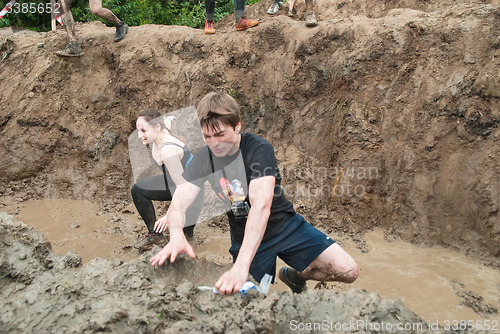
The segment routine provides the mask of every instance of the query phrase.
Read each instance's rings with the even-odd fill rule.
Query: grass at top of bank
[[[179,1],[169,0],[103,0],[102,6],[112,11],[118,18],[126,23],[130,26],[137,26],[146,24],[173,25],[186,26],[194,28],[203,28],[206,19],[205,6],[205,0],[183,0]],[[46,12],[43,6],[48,0],[31,0],[29,4],[34,3],[36,10],[34,13],[29,11],[23,13],[22,6],[18,10],[14,9],[0,20],[0,28],[12,26],[19,27],[40,32],[50,30],[50,12]],[[111,27],[113,24],[97,17],[90,10],[88,0],[75,0],[71,6],[71,10],[74,20],[78,22],[87,22],[99,20]],[[226,16],[234,13],[234,0],[217,0],[215,7],[214,21],[217,21]],[[260,2],[262,0],[246,0],[244,4],[248,5]],[[27,0],[20,0],[18,4],[22,5]]]

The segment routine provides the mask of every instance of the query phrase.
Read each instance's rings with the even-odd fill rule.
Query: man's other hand
[[[248,278],[248,270],[235,266],[234,265],[231,269],[223,274],[216,283],[215,286],[216,290],[218,290],[220,294],[224,295],[225,294],[230,294],[238,292]]]

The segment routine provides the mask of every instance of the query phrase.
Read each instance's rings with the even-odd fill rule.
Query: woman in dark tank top
[[[181,138],[170,133],[173,117],[161,116],[158,110],[149,109],[139,113],[136,123],[139,138],[145,145],[149,145],[152,151],[152,157],[158,167],[162,170],[162,174],[143,179],[134,184],[131,190],[132,197],[137,210],[148,228],[148,232],[145,239],[136,244],[135,248],[142,250],[149,250],[153,245],[167,243],[162,234],[154,232],[154,225],[156,221],[156,215],[152,201],[171,201],[177,185],[187,181],[182,178],[182,173],[191,160],[192,154]],[[193,230],[201,210],[203,199],[203,190],[186,213],[186,225],[183,230],[187,238],[193,238]]]

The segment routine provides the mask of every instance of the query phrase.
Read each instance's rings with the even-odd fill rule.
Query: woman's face
[[[143,117],[139,117],[136,122],[136,127],[138,131],[138,136],[142,141],[145,145],[153,143],[157,137],[157,132],[155,128],[156,127],[151,126]]]

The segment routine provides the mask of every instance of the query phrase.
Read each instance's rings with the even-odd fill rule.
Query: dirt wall
[[[229,17],[217,23],[215,36],[205,36],[202,31],[183,27],[151,26],[132,27],[123,42],[112,43],[113,30],[97,22],[76,26],[86,55],[77,59],[60,59],[53,54],[67,43],[64,31],[38,33],[1,30],[0,136],[1,203],[7,205],[30,198],[73,198],[99,201],[103,210],[118,209],[129,203],[132,178],[127,151],[127,139],[133,128],[134,114],[149,107],[170,111],[196,104],[203,95],[212,90],[224,90],[235,96],[242,109],[245,128],[264,137],[274,145],[285,177],[283,182],[297,210],[317,226],[340,233],[361,233],[376,226],[385,227],[388,238],[397,237],[426,246],[438,244],[473,255],[494,266],[499,264],[500,242],[498,161],[499,119],[499,8],[484,2],[371,1],[317,2],[315,6],[320,25],[312,30],[303,26],[304,3],[297,3],[298,18],[294,20],[281,13],[274,18],[265,14],[270,1],[247,7],[247,16],[261,19],[259,26],[244,32],[235,32],[233,18]]]

